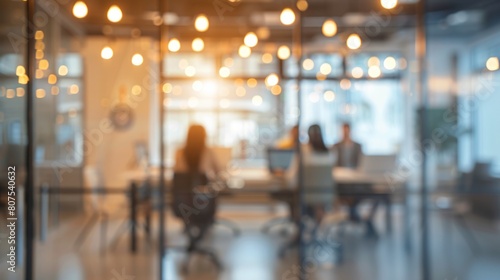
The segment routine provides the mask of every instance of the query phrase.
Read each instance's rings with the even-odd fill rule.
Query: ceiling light
[[[368,61],[368,66],[370,67],[374,66],[378,66],[380,65],[380,61],[378,57],[372,56],[374,57],[370,57]]]
[[[207,17],[203,14],[199,14],[201,15],[198,15],[195,21],[195,29],[200,32],[205,32],[209,27],[209,21]]]
[[[277,85],[279,82],[279,78],[276,74],[272,73],[273,74],[270,74],[266,77],[265,82],[266,86],[271,87]]]
[[[358,78],[358,79],[362,77],[363,77],[364,72],[362,68],[360,67],[356,67],[352,69],[352,73],[351,73],[354,78]]]
[[[276,85],[271,87],[271,92],[273,95],[277,95],[281,94],[282,90],[281,86],[280,85]]]
[[[328,37],[332,37],[336,35],[338,30],[338,28],[336,23],[333,19],[329,19],[325,21],[322,26],[322,32],[324,36]]]
[[[331,65],[327,63],[323,63],[320,67],[320,73],[324,75],[329,75],[331,73],[332,69]]]
[[[495,71],[499,70],[499,61],[498,57],[491,57],[487,60],[486,64],[486,68],[490,71]]]
[[[113,51],[109,46],[105,46],[101,51],[101,56],[102,58],[107,60],[112,58],[113,56]]]
[[[36,97],[39,98],[44,98],[46,94],[45,90],[43,89],[37,89],[36,92]]]
[[[239,48],[238,53],[240,56],[240,57],[244,58],[248,58],[251,54],[251,49],[247,46],[245,45],[241,45]]]
[[[255,47],[258,43],[258,39],[257,35],[253,32],[248,32],[244,38],[244,44],[249,47]]]
[[[40,60],[39,65],[39,69],[42,70],[47,70],[49,66],[49,64],[48,60],[44,59],[42,60]]]
[[[253,105],[258,106],[260,106],[263,102],[263,98],[259,95],[255,95],[252,99],[252,101]]]
[[[371,66],[370,68],[369,66],[368,75],[372,78],[379,78],[381,75],[381,70],[379,66]]]
[[[258,83],[256,79],[255,78],[251,78],[247,80],[247,86],[251,88],[252,88],[256,87]]]
[[[305,59],[303,62],[302,67],[303,65],[304,70],[310,71],[311,70],[314,68],[314,61],[311,59]]]
[[[72,10],[73,14],[76,18],[83,18],[87,16],[88,12],[88,8],[84,1],[77,1],[74,5]]]
[[[273,61],[273,57],[272,54],[268,53],[264,53],[262,56],[262,62],[268,64],[272,62]]]
[[[121,9],[116,5],[112,5],[109,9],[107,13],[107,17],[109,21],[116,23],[120,21],[122,19],[123,15]]]
[[[69,70],[67,66],[63,65],[61,65],[58,70],[58,74],[61,76],[65,76],[67,75]]]
[[[168,46],[168,50],[172,52],[176,52],[180,50],[181,46],[179,39],[173,38],[169,41]]]
[[[291,53],[290,50],[288,46],[282,45],[284,46],[280,46],[277,53],[278,58],[282,59],[280,60],[285,60],[289,58]]]
[[[326,91],[323,96],[324,100],[328,102],[331,102],[335,100],[335,93],[333,91],[329,90],[330,91]]]
[[[48,83],[52,85],[56,84],[57,83],[57,79],[56,75],[52,74],[51,73],[48,77]]]
[[[340,85],[341,89],[346,90],[350,89],[351,87],[351,81],[347,79],[343,79],[340,81]]]
[[[296,4],[296,5],[298,9],[299,10],[303,12],[307,10],[308,6],[308,2],[305,0],[298,0]]]
[[[396,61],[394,57],[388,56],[390,57],[387,57],[384,61],[384,66],[387,70],[391,70],[395,69],[397,65],[396,66]]]
[[[195,38],[192,42],[192,47],[193,51],[197,52],[201,52],[204,48],[204,41],[200,38]]]
[[[288,8],[284,8],[286,9],[283,9],[280,15],[280,20],[283,25],[290,25],[294,23],[295,21],[295,15],[292,9]]]
[[[17,76],[21,76],[25,74],[26,72],[25,68],[23,67],[25,66],[19,65],[16,68],[16,74]]]
[[[388,9],[392,9],[396,7],[398,3],[398,0],[382,0],[380,1],[383,8]]]
[[[256,32],[258,38],[265,40],[269,38],[270,36],[270,32],[269,28],[265,27],[259,27]]]
[[[133,55],[131,60],[133,65],[138,66],[142,65],[143,61],[143,56],[141,54],[137,53]]]
[[[361,38],[360,38],[358,34],[352,34],[348,37],[347,41],[347,45],[349,49],[355,50],[360,48],[362,44]]]
[[[220,77],[225,78],[229,77],[230,73],[230,69],[228,67],[224,66],[219,69],[219,73]]]

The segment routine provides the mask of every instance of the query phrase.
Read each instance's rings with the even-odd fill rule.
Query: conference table
[[[342,186],[342,192],[337,192],[339,197],[355,197],[360,200],[370,199],[383,202],[386,208],[385,215],[386,228],[388,232],[392,231],[392,200],[395,195],[404,194],[406,187],[406,181],[402,178],[389,180],[388,173],[367,173],[360,170],[356,170],[344,168],[333,168],[332,175],[337,187]],[[274,175],[263,165],[253,165],[247,166],[243,165],[239,165],[231,168],[226,171],[224,177],[225,186],[216,194],[223,198],[233,199],[240,197],[248,198],[253,197],[256,203],[272,203],[271,200],[263,201],[262,197],[271,197],[273,193],[289,189],[284,174]],[[134,253],[136,249],[137,230],[136,226],[137,220],[137,203],[140,203],[135,196],[135,193],[146,186],[153,189],[158,183],[160,173],[158,168],[151,168],[147,170],[133,170],[128,172],[124,175],[129,182],[132,190],[131,201],[131,249]],[[172,168],[165,168],[166,193],[170,193],[173,174]],[[408,212],[406,202],[404,200],[405,210],[404,222],[407,223]]]

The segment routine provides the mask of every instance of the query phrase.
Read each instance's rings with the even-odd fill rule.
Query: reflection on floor
[[[379,238],[366,238],[362,225],[351,224],[347,225],[345,234],[341,241],[344,247],[343,263],[335,264],[329,254],[314,253],[308,258],[316,264],[300,268],[297,262],[297,251],[291,251],[282,259],[278,258],[278,248],[288,240],[277,229],[265,235],[259,229],[269,218],[269,207],[262,208],[243,206],[234,206],[229,209],[222,209],[221,216],[237,222],[243,234],[235,238],[230,231],[224,228],[214,228],[204,242],[205,246],[215,248],[225,267],[219,274],[207,258],[199,256],[193,257],[188,264],[189,274],[182,274],[181,269],[186,259],[183,253],[170,250],[164,260],[166,270],[164,279],[180,279],[269,280],[273,279],[286,280],[297,279],[298,271],[304,269],[307,279],[356,279],[407,280],[420,279],[420,260],[418,240],[419,229],[417,216],[411,219],[411,247],[405,247],[401,218],[401,209],[396,206],[394,214],[395,227],[392,233],[384,232],[383,210],[376,218],[376,225],[380,232]],[[129,242],[128,235],[121,236],[115,249],[111,247],[111,238],[127,214],[123,214],[111,222],[108,237],[106,256],[101,256],[99,249],[99,232],[96,227],[90,237],[78,251],[73,248],[74,242],[83,225],[86,217],[73,217],[50,231],[47,240],[43,243],[37,240],[36,255],[36,279],[59,280],[78,279],[108,280],[157,279],[158,264],[156,235],[151,243],[145,242],[143,238],[139,238],[139,249],[136,255],[131,255],[128,250]],[[456,223],[445,214],[434,211],[432,215],[432,229],[431,242],[433,279],[498,279],[500,258],[499,242],[495,238],[499,233],[481,231],[475,233],[482,246],[481,252],[472,252]],[[180,223],[170,216],[167,220],[169,244],[178,246],[185,243]],[[22,273],[5,273],[1,266],[0,279],[22,279]]]

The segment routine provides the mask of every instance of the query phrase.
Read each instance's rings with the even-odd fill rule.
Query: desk
[[[401,190],[406,186],[406,182],[402,180],[397,182],[387,180],[384,174],[368,174],[357,170],[353,170],[342,168],[336,168],[331,172],[337,185],[341,184],[350,187],[363,186],[363,193],[352,192],[347,196],[357,196],[365,198],[382,198],[386,205],[386,225],[388,230],[392,230],[391,207],[391,197],[397,190]],[[233,196],[253,194],[261,194],[269,196],[274,192],[287,188],[284,176],[276,176],[270,173],[266,167],[248,167],[246,168],[238,168],[228,172],[227,182],[228,182],[227,188],[220,192],[220,196]],[[159,179],[159,169],[153,169],[148,172],[138,170],[129,172],[123,175],[130,181],[134,183],[148,181],[153,183]],[[173,174],[172,169],[168,169],[164,172],[167,185],[167,192],[169,192]],[[132,240],[135,240],[135,221],[136,223],[135,211],[133,211],[132,220]],[[135,209],[134,205],[131,209]]]

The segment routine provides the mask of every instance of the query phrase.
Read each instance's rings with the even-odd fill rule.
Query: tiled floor
[[[308,255],[306,266],[301,268],[297,263],[297,251],[291,251],[282,259],[278,258],[278,249],[287,239],[276,230],[269,234],[261,233],[260,228],[269,217],[269,208],[235,206],[230,209],[222,209],[221,215],[238,223],[243,232],[241,236],[235,238],[227,229],[216,227],[204,242],[206,246],[215,248],[224,265],[224,269],[218,273],[206,257],[195,256],[189,261],[189,274],[183,274],[180,269],[185,261],[184,254],[170,250],[164,259],[165,269],[165,279],[190,279],[264,280],[279,279],[287,280],[298,279],[296,275],[300,269],[305,271],[306,279],[354,279],[407,280],[420,279],[420,257],[418,241],[419,232],[418,217],[414,217],[411,228],[411,248],[404,247],[400,210],[397,206],[394,216],[395,225],[393,233],[384,232],[382,210],[377,217],[377,227],[380,231],[379,239],[365,238],[362,225],[347,225],[345,234],[341,241],[344,247],[344,258],[342,263],[336,264],[327,251],[318,250],[324,247],[314,247]],[[156,241],[148,245],[141,237],[138,252],[135,256],[128,253],[128,236],[122,236],[116,248],[112,248],[109,240],[105,257],[99,254],[99,232],[96,228],[80,250],[76,251],[73,246],[76,237],[83,225],[85,217],[75,216],[50,230],[48,238],[44,243],[37,241],[36,254],[36,279],[65,280],[78,279],[107,280],[158,279],[159,264]],[[433,279],[464,279],[479,280],[500,279],[500,248],[497,231],[473,231],[482,246],[480,252],[472,252],[457,224],[444,214],[434,211],[432,215],[431,258]],[[170,216],[167,221],[169,244],[176,246],[184,244],[181,225]],[[21,271],[14,274],[5,272],[2,268],[0,279],[22,279]],[[108,239],[112,237],[122,220],[114,219],[110,225]],[[479,227],[472,222],[473,227]]]

